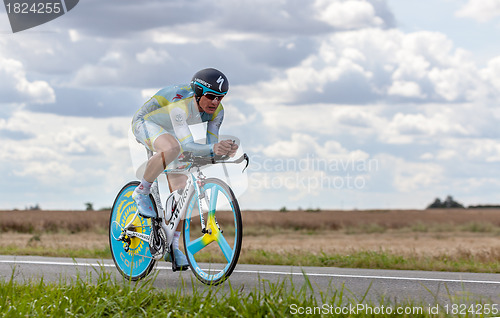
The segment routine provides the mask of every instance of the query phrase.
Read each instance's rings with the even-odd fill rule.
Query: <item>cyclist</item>
[[[167,199],[167,218],[173,211],[181,191],[184,187],[188,177],[181,172],[179,157],[184,151],[189,151],[196,155],[211,157],[218,155],[225,155],[234,156],[239,146],[230,140],[218,141],[219,129],[223,119],[224,111],[221,101],[228,92],[229,84],[225,75],[217,69],[208,68],[199,71],[193,76],[190,85],[176,85],[167,87],[160,90],[143,105],[135,114],[132,121],[132,130],[138,141],[155,153],[149,159],[141,183],[134,191],[132,197],[137,204],[141,216],[155,218],[156,214],[149,198],[150,188],[155,179],[166,169],[167,177],[172,196]],[[179,225],[175,233],[172,245],[177,267],[181,269],[187,269],[188,263],[186,258],[178,246],[181,226]],[[206,144],[195,143],[188,125],[196,124],[207,121]],[[165,260],[170,261],[170,257],[168,253]]]

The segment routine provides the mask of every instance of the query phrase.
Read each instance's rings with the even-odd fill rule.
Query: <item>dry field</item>
[[[500,210],[495,209],[455,210],[444,210],[335,211],[307,212],[302,211],[280,212],[264,211],[244,213],[244,226],[250,230],[245,232],[244,243],[245,250],[271,250],[282,253],[294,252],[298,253],[303,252],[347,255],[362,251],[386,252],[404,256],[416,256],[429,257],[446,255],[459,258],[471,256],[487,261],[500,256]]]
[[[480,260],[490,261],[500,256],[500,209],[480,209],[470,210],[458,209],[454,210],[325,211],[316,212],[296,211],[285,212],[271,211],[243,211],[244,236],[242,255],[252,251],[261,251],[284,254],[296,253],[331,254],[347,255],[362,251],[386,252],[404,256],[439,256],[462,257],[472,256]],[[52,251],[59,249],[93,249],[104,250],[108,247],[107,228],[110,211],[0,211],[0,238],[3,247],[10,246],[13,250],[18,249],[23,250],[27,253],[34,248]]]

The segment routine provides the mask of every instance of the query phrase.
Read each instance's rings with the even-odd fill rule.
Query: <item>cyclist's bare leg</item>
[[[168,180],[169,185],[171,189],[170,190],[172,191],[180,189],[182,189],[185,187],[187,179],[187,176],[183,174],[168,174],[167,178]]]
[[[176,138],[168,134],[162,134],[156,138],[153,145],[156,152],[148,161],[146,167],[143,179],[139,185],[133,192],[132,197],[135,201],[139,209],[141,216],[146,217],[155,217],[157,216],[149,198],[150,189],[155,179],[164,171],[165,167],[173,161],[179,155],[180,149],[180,145]]]
[[[180,146],[176,138],[171,135],[167,134],[163,134],[158,136],[154,142],[154,148],[156,152],[148,161],[145,171],[144,175],[144,179],[149,182],[152,182],[163,172],[167,165],[177,158],[180,152]]]

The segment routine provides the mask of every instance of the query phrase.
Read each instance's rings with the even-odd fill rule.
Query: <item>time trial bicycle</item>
[[[174,234],[181,219],[183,219],[183,241],[185,253],[191,270],[201,282],[211,285],[217,285],[229,278],[237,263],[241,249],[242,237],[242,222],[240,208],[231,187],[219,178],[208,178],[202,173],[202,168],[214,164],[236,164],[246,161],[243,171],[248,167],[249,160],[246,154],[230,162],[228,156],[209,158],[196,156],[186,151],[179,159],[188,175],[186,184],[171,215],[163,209],[159,193],[158,180],[155,180],[151,188],[150,198],[157,214],[157,218],[143,218],[138,212],[138,208],[132,197],[133,190],[139,185],[139,181],[129,182],[120,190],[114,202],[111,212],[109,226],[109,241],[112,257],[119,272],[126,278],[134,281],[146,277],[165,254],[169,252],[173,271],[184,270],[176,266],[174,254],[171,246]],[[148,149],[148,158],[153,154]]]

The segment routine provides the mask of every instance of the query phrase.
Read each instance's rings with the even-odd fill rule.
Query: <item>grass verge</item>
[[[480,255],[474,255],[466,251],[452,255],[443,254],[434,256],[416,255],[399,255],[384,251],[354,251],[348,255],[336,254],[297,252],[274,253],[262,250],[251,250],[240,253],[239,263],[244,264],[278,265],[359,268],[380,269],[413,270],[440,271],[491,273],[500,273],[499,253],[494,251]],[[23,247],[7,246],[0,246],[0,254],[7,255],[32,255],[58,257],[111,259],[109,247],[102,249],[54,249],[32,246]],[[197,262],[223,262],[224,260],[216,258],[213,254],[201,252],[197,255]]]
[[[272,253],[260,250],[253,250],[248,252],[240,257],[240,262],[250,264],[286,265],[307,266],[334,267],[357,268],[382,269],[411,270],[443,271],[466,272],[500,273],[500,264],[497,258],[493,256],[486,259],[480,257],[465,253],[451,257],[447,255],[427,256],[418,255],[404,256],[383,251],[356,251],[348,255],[336,254],[290,253]]]
[[[102,249],[93,249],[71,248],[49,248],[41,246],[28,246],[22,247],[11,245],[5,246],[0,246],[0,254],[5,255],[28,255],[39,256],[58,257],[81,258],[96,258],[100,259],[105,258],[111,258],[110,248],[106,247]]]
[[[348,254],[313,253],[297,251],[289,252],[273,252],[257,249],[244,251],[240,254],[239,263],[244,264],[280,265],[307,266],[330,267],[359,268],[382,269],[413,270],[440,271],[468,272],[500,273],[500,251],[492,249],[481,254],[473,254],[466,250],[449,255],[445,254],[435,255],[404,255],[396,254],[382,250],[374,251],[369,250],[365,251],[354,250]],[[85,258],[110,259],[111,257],[109,246],[101,249],[55,248],[50,248],[39,246],[29,246],[21,247],[10,245],[0,247],[0,254],[7,255],[30,255],[56,257]],[[199,262],[223,262],[222,256],[217,257],[213,254],[202,251],[196,255]]]
[[[332,285],[326,290],[320,290],[305,276],[305,283],[297,286],[290,280],[275,282],[260,279],[257,285],[252,290],[232,289],[230,282],[226,283],[228,288],[205,286],[199,287],[194,281],[188,287],[185,282],[175,290],[157,289],[153,286],[154,278],[138,283],[130,283],[116,280],[102,270],[95,272],[94,279],[91,275],[79,276],[71,281],[47,282],[42,279],[35,282],[31,281],[21,283],[16,281],[14,270],[10,279],[0,279],[0,317],[121,317],[293,317],[297,316],[314,317],[340,316],[351,317],[452,317],[439,305],[423,304],[412,301],[391,301],[381,298],[374,302],[366,297],[368,290],[364,296],[356,297],[343,286],[336,287]],[[468,313],[467,317],[476,317]]]

